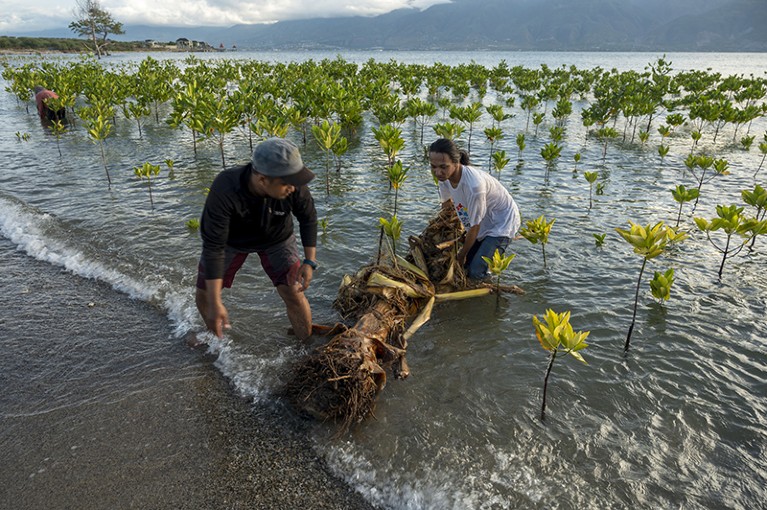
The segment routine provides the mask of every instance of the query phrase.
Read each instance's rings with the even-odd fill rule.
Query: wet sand
[[[0,343],[3,353],[0,362],[0,379],[5,390],[0,402],[0,509],[78,508],[226,509],[372,509],[371,505],[333,474],[312,451],[301,419],[279,405],[258,406],[240,396],[207,358],[173,338],[165,316],[152,305],[131,299],[101,283],[84,279],[16,252],[6,240],[0,238],[0,270],[5,276],[0,305]]]

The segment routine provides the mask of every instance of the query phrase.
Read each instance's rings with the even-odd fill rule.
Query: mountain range
[[[271,24],[237,25],[227,28],[205,27],[187,27],[125,26],[125,34],[114,39],[172,41],[182,37],[228,47],[235,45],[241,49],[287,49],[484,50],[599,51],[717,51],[767,52],[767,0],[454,0],[449,3],[435,5],[423,10],[407,8],[372,17],[341,17],[283,21]],[[52,37],[50,30],[36,35]]]

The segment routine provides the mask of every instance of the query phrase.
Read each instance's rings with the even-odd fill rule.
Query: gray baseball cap
[[[307,184],[316,176],[303,163],[298,147],[292,142],[286,139],[274,137],[265,140],[258,144],[253,153],[252,160],[253,169],[258,173],[270,177],[282,178],[286,183],[297,186]]]

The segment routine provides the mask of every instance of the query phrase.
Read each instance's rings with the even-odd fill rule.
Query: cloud
[[[436,4],[450,2],[448,0],[243,0],[100,0],[101,6],[112,15],[114,19],[126,25],[185,26],[217,26],[224,27],[239,24],[266,23],[285,20],[325,17],[356,16],[375,16],[406,7],[424,9]],[[0,0],[0,33],[27,31],[66,27],[74,18],[75,0],[39,0],[33,3],[26,0]]]

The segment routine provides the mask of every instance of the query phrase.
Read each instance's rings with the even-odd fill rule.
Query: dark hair
[[[453,163],[457,163],[459,162],[463,165],[469,165],[470,163],[468,153],[464,150],[457,147],[453,140],[445,138],[440,138],[431,144],[429,148],[429,152],[446,154]]]

